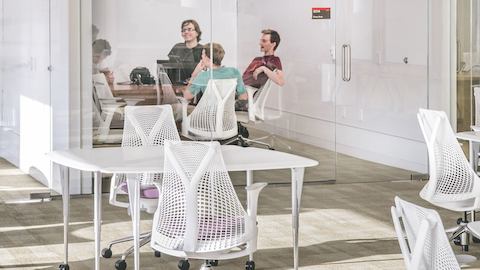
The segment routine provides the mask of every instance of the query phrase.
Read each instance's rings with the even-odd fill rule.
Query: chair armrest
[[[251,217],[252,221],[256,222],[258,199],[259,195],[263,188],[267,186],[267,183],[256,183],[246,187],[247,193],[247,203],[248,205],[247,214]]]
[[[254,93],[259,90],[258,89],[251,86],[245,86],[247,92],[248,100],[248,117],[250,121],[254,122],[255,120],[255,113],[254,102],[253,97],[254,99]]]
[[[187,118],[188,116],[187,114],[188,102],[189,104],[188,100],[183,97],[178,97],[176,98],[180,101],[182,108],[181,106],[182,114],[182,123],[181,132],[183,136],[187,136],[188,135],[189,123]]]

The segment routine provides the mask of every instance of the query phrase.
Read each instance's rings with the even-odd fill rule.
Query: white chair
[[[100,100],[105,100],[109,102],[113,101],[120,102],[125,102],[128,106],[132,106],[137,104],[140,102],[144,101],[146,99],[138,98],[130,98],[114,97],[111,89],[108,83],[104,74],[102,73],[99,73],[92,75],[93,84],[97,92],[97,94]],[[123,114],[122,110],[117,113]]]
[[[246,86],[246,89],[248,97],[248,111],[236,111],[237,121],[244,124],[256,124],[264,122],[266,120],[272,120],[280,117],[275,116],[271,117],[266,111],[266,105],[271,93],[277,92],[276,95],[280,95],[281,87],[270,79],[259,89],[250,86]],[[268,147],[269,149],[273,149],[273,145],[274,135],[271,134],[263,137],[252,139],[246,138],[239,132],[237,137],[227,142],[226,144],[230,144],[234,142],[239,141],[244,146],[248,146],[248,143],[256,144]],[[268,139],[269,139],[273,142],[270,144],[262,141]],[[292,147],[284,145],[289,149]]]
[[[460,266],[451,247],[441,220],[437,212],[433,210],[421,207],[403,200],[395,196],[395,206],[391,206],[391,213],[398,240],[407,270],[433,269],[440,270],[447,269],[449,270],[460,269]]]
[[[157,104],[175,104],[179,102],[176,95],[174,90],[173,85],[168,75],[166,70],[163,66],[162,64],[158,63],[157,66],[157,76],[158,82],[157,86],[159,87],[159,92],[157,100]]]
[[[256,183],[246,187],[247,192],[248,210],[244,210],[236,194],[225,166],[219,142],[169,142],[165,144],[165,156],[164,171],[158,208],[155,213],[152,228],[152,236],[151,247],[160,252],[185,259],[180,260],[179,265],[180,270],[189,270],[189,264],[188,259],[221,260],[236,258],[249,255],[249,259],[246,264],[246,270],[254,270],[253,253],[257,248],[257,205],[259,193],[268,184],[264,183]],[[209,268],[208,262],[201,268]]]
[[[440,111],[420,109],[417,118],[427,145],[429,162],[429,180],[420,193],[420,197],[436,206],[454,211],[464,212],[464,218],[458,221],[459,225],[455,230],[454,235],[458,236],[460,233],[468,231],[467,226],[467,213],[476,210],[480,209],[480,180],[469,164],[458,142],[445,113]],[[468,236],[466,233],[461,235],[460,240],[463,249],[468,252]]]
[[[129,106],[125,107],[125,120],[122,147],[134,147],[164,145],[165,140],[180,140],[173,117],[172,109],[170,105],[159,105],[155,106]],[[159,193],[157,188],[152,182],[162,179],[160,174],[146,174],[128,176],[129,177],[140,177],[141,184],[140,208],[148,213],[153,214],[157,208]],[[126,179],[126,175],[121,175],[115,174],[112,178],[111,182],[109,203],[113,205],[130,209],[130,203],[119,200],[119,194],[128,194]],[[112,241],[102,252],[102,256],[108,258],[112,255],[111,248],[115,244],[133,240],[132,236]],[[126,265],[125,258],[134,251],[132,246],[122,256],[122,258],[115,263],[117,269],[125,269]],[[145,233],[141,235],[141,241],[140,245],[144,245],[150,241],[151,233]],[[160,255],[157,251],[154,255],[158,256]]]
[[[189,116],[187,110],[188,103],[182,98],[182,135],[195,140],[221,140],[228,139],[237,135],[238,131],[237,126],[237,120],[234,108],[237,79],[209,79],[206,89],[199,102]]]
[[[118,102],[112,99],[109,100],[105,99],[100,99],[97,94],[97,90],[94,86],[92,93],[93,99],[93,123],[94,129],[93,136],[93,140],[95,144],[111,143],[121,143],[121,134],[111,134],[111,130],[114,114],[127,104],[123,102]]]

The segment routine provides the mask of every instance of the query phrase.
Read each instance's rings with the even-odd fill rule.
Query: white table
[[[101,192],[102,173],[163,173],[163,146],[153,147],[123,148],[119,147],[111,148],[78,149],[55,151],[47,154],[51,161],[62,166],[62,198],[63,202],[65,259],[60,268],[68,269],[68,234],[69,212],[69,189],[68,168],[94,173],[94,220],[95,242],[95,269],[100,269],[101,215]],[[317,161],[287,153],[251,147],[246,148],[235,146],[221,146],[223,156],[228,171],[246,171],[248,185],[253,184],[253,171],[258,170],[291,169],[292,189],[292,221],[294,260],[294,269],[298,269],[298,236],[300,203],[303,186],[304,168],[318,165]],[[140,269],[139,254],[139,205],[140,181],[129,181],[129,190],[134,190],[132,218],[133,225],[135,269]]]
[[[480,132],[470,131],[465,131],[467,132],[462,132],[456,133],[457,140],[458,139],[469,141],[469,160],[470,164],[476,173],[477,170],[475,162],[479,159],[477,159],[479,153],[480,133]]]

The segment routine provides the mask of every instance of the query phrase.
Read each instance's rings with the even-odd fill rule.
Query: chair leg
[[[131,246],[123,253],[121,259],[124,260],[134,251],[134,246]],[[142,238],[139,244],[139,247],[143,247],[143,246],[151,241],[151,234],[149,234],[148,237],[144,237],[143,240]]]

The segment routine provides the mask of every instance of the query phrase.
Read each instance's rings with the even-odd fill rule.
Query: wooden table
[[[114,97],[131,98],[141,98],[146,100],[138,103],[138,105],[152,105],[163,104],[162,100],[163,94],[161,87],[155,84],[149,85],[141,85],[131,84],[125,85],[115,84],[111,86]],[[186,86],[184,85],[173,85],[173,89],[178,93],[181,93]]]

